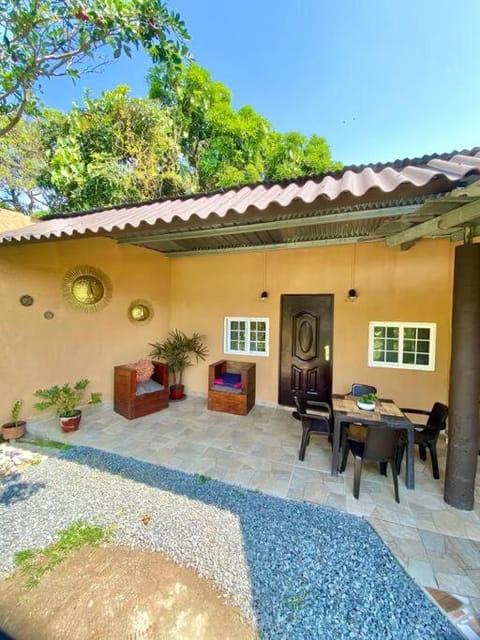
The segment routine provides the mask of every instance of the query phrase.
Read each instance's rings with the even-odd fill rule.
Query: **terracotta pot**
[[[76,410],[74,416],[59,416],[59,420],[63,431],[68,432],[74,431],[78,429],[81,419],[82,414],[81,410]]]
[[[184,386],[183,384],[181,385],[171,385],[170,388],[170,399],[173,400],[180,400],[184,398]]]
[[[26,421],[18,421],[16,422],[9,422],[2,425],[2,436],[4,440],[11,440],[16,439],[21,437],[25,434],[26,426]]]

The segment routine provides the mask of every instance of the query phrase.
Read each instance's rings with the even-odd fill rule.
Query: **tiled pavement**
[[[344,474],[336,479],[330,476],[331,450],[325,438],[313,435],[303,463],[298,460],[300,424],[292,418],[290,409],[257,406],[245,417],[207,411],[205,398],[190,397],[183,401],[170,404],[168,409],[130,422],[113,412],[109,403],[85,408],[80,431],[63,435],[54,418],[28,421],[28,431],[33,435],[90,446],[193,473],[203,474],[223,481],[285,497],[318,503],[366,517],[414,580],[454,619],[468,638],[480,638],[476,612],[480,612],[480,504],[471,512],[460,511],[449,506],[443,501],[443,486],[445,454],[444,441],[438,443],[441,480],[433,480],[429,458],[424,464],[415,452],[416,489],[412,492],[406,489],[402,477],[400,481],[400,505],[394,501],[392,479],[381,476],[375,466],[364,465],[359,500],[352,498],[353,464],[351,458]],[[480,479],[477,485],[477,501],[480,497]]]

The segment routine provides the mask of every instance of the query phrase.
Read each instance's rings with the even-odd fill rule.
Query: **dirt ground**
[[[24,577],[18,575],[0,582],[0,639],[3,632],[16,640],[209,640],[253,640],[257,638],[255,631],[243,621],[238,610],[226,602],[206,579],[200,577],[191,569],[179,566],[160,553],[117,547],[83,547],[42,578],[38,586],[26,590]]]

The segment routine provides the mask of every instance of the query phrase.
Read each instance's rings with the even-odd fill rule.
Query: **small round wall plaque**
[[[54,318],[54,313],[51,311],[45,311],[43,315],[45,319],[49,320]]]
[[[69,302],[78,308],[86,312],[90,312],[97,311],[107,305],[110,299],[112,289],[111,282],[107,275],[97,269],[87,266],[79,266],[68,272],[64,277],[63,286],[64,295]]]
[[[131,321],[137,324],[144,324],[150,321],[154,314],[152,305],[148,301],[144,300],[135,300],[129,305],[128,312],[128,316]]]
[[[32,306],[34,301],[33,297],[31,295],[25,294],[26,295],[22,295],[19,300],[21,305],[24,306],[29,307],[27,306]]]

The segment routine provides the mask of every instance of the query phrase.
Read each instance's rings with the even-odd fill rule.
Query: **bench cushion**
[[[235,387],[226,385],[214,384],[211,386],[211,390],[224,392],[228,393],[239,394],[243,393],[241,387]]]
[[[165,386],[151,379],[144,382],[138,382],[136,388],[136,396],[139,396],[145,394],[164,390]]]

